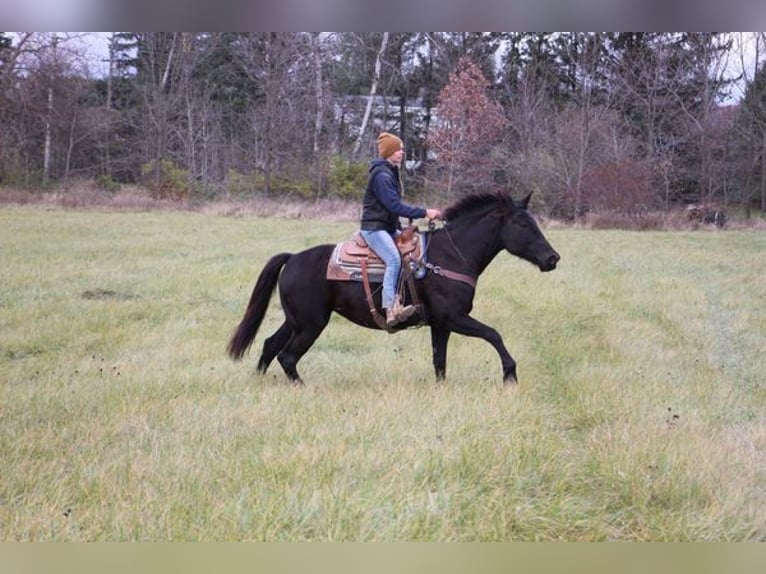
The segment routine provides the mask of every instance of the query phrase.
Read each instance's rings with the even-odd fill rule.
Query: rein
[[[422,265],[436,275],[442,276],[449,279],[464,283],[474,288],[476,287],[476,280],[473,276],[443,268],[440,266],[425,261],[427,251],[430,241],[426,241],[421,257],[418,263]],[[454,242],[446,226],[446,222],[442,228],[454,250],[465,264],[469,267],[471,266],[466,260]],[[435,225],[432,219],[428,224],[428,230],[431,234],[435,229]]]

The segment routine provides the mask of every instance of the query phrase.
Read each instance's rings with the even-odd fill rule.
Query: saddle
[[[380,328],[386,331],[398,330],[399,326],[393,329],[387,326],[385,320],[375,307],[370,283],[382,283],[385,265],[378,255],[369,247],[359,231],[355,231],[351,238],[336,245],[328,263],[326,276],[328,280],[363,282],[366,299],[373,319]],[[394,239],[402,258],[402,271],[398,290],[404,299],[403,291],[406,285],[413,303],[417,308],[421,308],[414,281],[416,262],[421,261],[423,250],[419,231],[415,225],[409,225]]]
[[[336,245],[328,263],[326,279],[341,281],[362,281],[362,262],[366,264],[368,277],[371,282],[382,282],[385,265],[375,252],[369,247],[362,236],[358,230],[352,234],[351,238]],[[422,255],[422,244],[419,231],[415,225],[409,225],[394,239],[404,262],[421,260]]]

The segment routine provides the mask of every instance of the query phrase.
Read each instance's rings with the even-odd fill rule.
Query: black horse
[[[500,356],[504,382],[516,383],[516,363],[507,350],[498,331],[470,317],[475,291],[475,281],[498,253],[504,249],[546,271],[554,270],[560,257],[546,239],[527,208],[531,194],[518,203],[505,193],[483,193],[465,197],[443,211],[445,225],[427,236],[428,274],[416,282],[416,289],[423,306],[422,316],[396,327],[405,328],[424,322],[430,326],[436,379],[445,378],[447,345],[451,332],[484,339],[493,346]],[[380,329],[370,311],[362,283],[327,280],[326,269],[335,245],[316,246],[295,254],[283,253],[273,256],[267,263],[257,280],[244,316],[229,342],[228,351],[232,358],[240,360],[252,343],[265,315],[271,296],[278,282],[285,321],[264,343],[258,366],[259,372],[264,373],[276,356],[290,381],[302,384],[296,365],[327,325],[333,310],[361,327]],[[375,292],[375,305],[380,308],[380,289]]]

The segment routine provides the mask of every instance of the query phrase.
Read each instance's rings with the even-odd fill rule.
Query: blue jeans
[[[361,234],[368,245],[381,259],[385,264],[385,269],[382,287],[382,307],[388,309],[393,306],[397,285],[401,267],[401,256],[392,236],[388,231],[382,230],[361,230]]]

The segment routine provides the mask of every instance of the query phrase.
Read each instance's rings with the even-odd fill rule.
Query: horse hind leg
[[[300,385],[304,384],[297,370],[297,363],[313,344],[322,331],[326,322],[318,328],[297,332],[289,341],[284,349],[278,353],[277,358],[285,373],[292,383]]]
[[[257,369],[259,373],[264,374],[277,354],[284,349],[290,340],[292,334],[292,328],[285,321],[271,336],[266,339],[263,345],[261,354],[258,362]]]

